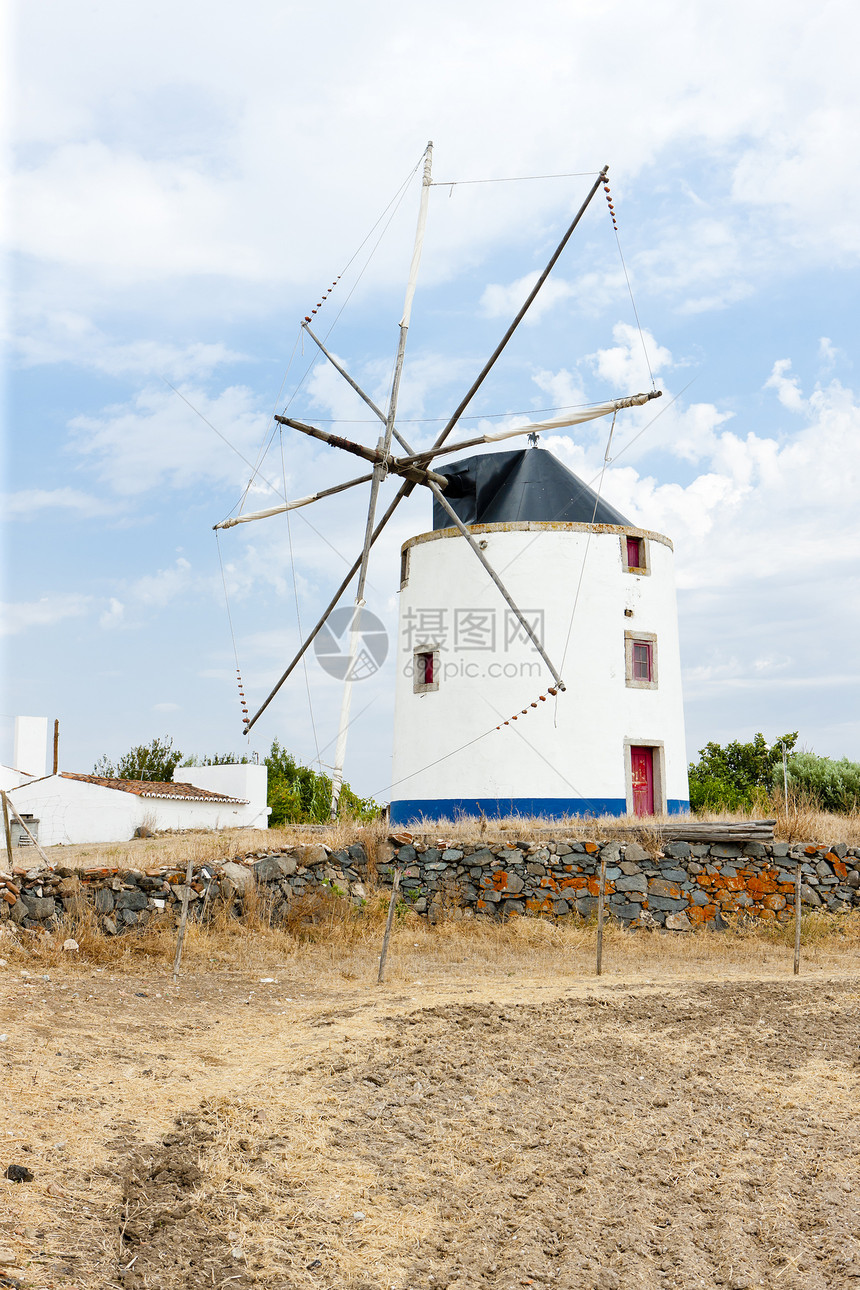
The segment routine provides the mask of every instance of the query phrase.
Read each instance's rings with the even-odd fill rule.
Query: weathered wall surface
[[[551,659],[567,654],[567,669],[578,678],[577,697],[531,707],[548,683],[534,648],[512,620],[464,539],[453,528],[424,534],[407,542],[407,578],[400,595],[392,780],[398,787],[391,803],[391,822],[410,829],[410,821],[486,813],[488,817],[511,815],[620,814],[632,809],[627,738],[659,749],[658,810],[687,811],[689,796],[672,546],[664,536],[622,526],[533,522],[470,525],[518,604],[525,607]],[[627,629],[655,636],[655,688],[627,684],[624,634]],[[478,694],[488,699],[486,718],[526,720],[527,743],[516,736],[517,725],[475,743],[474,712]],[[413,648],[439,650],[438,689],[420,694],[413,691]],[[580,587],[578,613],[589,629],[574,633],[568,650],[570,603],[558,588],[575,586],[587,555],[587,573]],[[630,574],[621,543],[628,533],[641,536],[647,550],[647,573]]]
[[[828,846],[749,843],[666,843],[657,859],[638,845],[571,841],[531,843],[526,840],[492,847],[441,848],[409,844],[390,847],[389,863],[379,866],[383,876],[394,862],[404,867],[403,886],[417,894],[417,908],[462,904],[476,911],[501,914],[591,915],[596,909],[601,854],[607,859],[607,908],[611,915],[633,925],[655,924],[671,930],[689,930],[698,926],[722,927],[724,913],[751,915],[768,921],[792,918],[796,867],[801,862],[803,904],[841,912],[860,907],[860,852],[843,844]]]
[[[248,804],[138,795],[97,784],[66,778],[62,774],[29,781],[10,791],[10,798],[19,813],[33,815],[39,820],[38,840],[43,847],[80,843],[122,841],[132,838],[137,828],[146,824],[151,830],[220,829],[240,827],[268,828],[268,818],[265,806],[265,782],[261,799],[256,785],[257,801]],[[201,769],[259,772],[266,776],[266,767],[231,767]],[[200,770],[191,769],[185,780],[190,783],[192,774],[202,778]],[[209,782],[198,786],[208,788],[211,782],[215,791],[222,791],[211,778]]]
[[[392,838],[377,857],[376,875],[382,886],[390,885],[395,867],[401,867],[403,898],[428,919],[521,915],[590,916],[596,909],[601,858],[607,859],[607,913],[632,927],[657,926],[675,932],[726,926],[726,915],[745,915],[764,920],[787,921],[793,917],[795,869],[801,864],[803,906],[841,913],[860,908],[860,848],[774,843],[666,843],[656,858],[634,843],[560,841],[543,843],[525,840],[489,846],[431,845]],[[104,931],[111,935],[140,925],[154,915],[178,908],[185,888],[185,873],[179,869],[55,871],[17,869],[12,876],[0,877],[0,917],[32,930],[55,925],[86,906],[94,910]],[[252,886],[261,890],[275,922],[283,918],[291,904],[306,894],[328,890],[360,904],[368,897],[368,859],[360,844],[336,852],[318,844],[298,846],[288,851],[258,852],[195,870],[189,891],[191,916],[200,918],[222,901],[238,907]]]

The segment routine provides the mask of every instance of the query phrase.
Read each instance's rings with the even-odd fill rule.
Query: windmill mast
[[[361,613],[365,603],[364,596],[368,564],[374,534],[376,507],[380,485],[386,473],[385,461],[389,457],[394,427],[408,331],[425,233],[431,176],[433,145],[430,141],[425,151],[423,176],[416,233],[399,333],[394,372],[384,431],[377,444],[378,451],[382,453],[382,461],[374,466],[364,543],[354,604],[354,610],[350,633],[349,657],[343,692],[339,727],[332,778],[331,819],[336,817],[343,778],[354,676],[360,638]]]

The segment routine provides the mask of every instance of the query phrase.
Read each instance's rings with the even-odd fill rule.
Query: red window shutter
[[[646,641],[633,641],[633,676],[635,680],[652,681],[652,662],[651,643]]]
[[[424,664],[424,684],[432,684],[434,679],[433,657],[433,653],[428,653],[421,656]]]
[[[635,568],[641,567],[641,540],[634,537],[627,537],[626,541],[627,551],[627,561],[628,567]]]

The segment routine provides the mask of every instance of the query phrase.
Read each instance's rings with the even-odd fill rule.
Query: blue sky
[[[185,754],[245,749],[214,523],[235,509],[277,407],[372,443],[377,429],[340,379],[296,344],[299,321],[343,271],[318,320],[330,346],[380,400],[389,381],[419,192],[413,179],[372,259],[352,256],[434,139],[434,178],[455,180],[596,171],[608,161],[623,251],[652,363],[665,394],[658,419],[626,449],[655,407],[620,418],[603,492],[621,511],[675,540],[690,755],[705,742],[794,730],[816,752],[860,759],[858,684],[858,229],[856,13],[847,3],[741,5],[532,3],[301,5],[180,0],[109,6],[45,0],[11,7],[10,32],[7,359],[5,377],[5,676],[0,761],[11,759],[11,716],[19,712],[61,718],[63,769],[90,771],[96,758],[169,733]],[[400,407],[404,431],[424,446],[481,367],[591,182],[583,177],[434,188]],[[646,390],[650,384],[606,206],[597,198],[526,323],[469,410],[468,430],[506,424],[501,416]],[[304,511],[225,532],[220,543],[240,664],[252,710],[292,653],[302,624],[312,623],[361,543],[364,498],[352,493]],[[313,661],[290,681],[254,730],[249,749],[264,752],[275,736],[304,760],[331,763],[340,687]],[[385,796],[390,777],[392,661],[356,689],[347,777],[360,791]],[[358,473],[331,448],[276,435],[259,474],[294,497]],[[417,491],[375,549],[367,603],[394,630],[399,543],[430,526],[430,499]],[[599,473],[607,426],[599,422],[544,441],[586,480]],[[248,507],[271,505],[275,496],[257,479]]]

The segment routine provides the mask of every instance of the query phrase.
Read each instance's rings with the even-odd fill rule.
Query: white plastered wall
[[[247,800],[248,806],[240,813],[242,827],[268,828],[267,785],[267,767],[263,765],[233,763],[224,765],[203,767],[179,767],[174,773],[174,781],[189,783],[197,787],[222,795]]]
[[[451,530],[423,535],[409,543],[408,576],[401,598],[391,799],[477,799],[568,798],[628,800],[625,741],[663,747],[662,778],[665,798],[686,801],[688,790],[672,547],[668,540],[644,530],[605,526],[526,523],[472,526],[489,559],[524,612],[544,610],[544,647],[566,681],[567,693],[530,707],[553,681],[534,648],[524,643],[504,647],[500,632],[508,610],[463,538]],[[656,689],[630,688],[625,680],[625,631],[656,635],[659,684]],[[494,650],[460,649],[452,631],[456,610],[484,610],[496,617],[497,637]],[[438,691],[414,695],[411,674],[414,648],[424,644],[440,651],[441,675]],[[647,541],[648,573],[627,573],[622,538],[629,533]],[[428,609],[446,614],[447,631],[406,631]],[[565,657],[571,613],[581,572],[581,588]],[[518,721],[496,732],[494,728],[517,713]]]
[[[16,716],[14,726],[14,745],[13,760],[15,769],[28,776],[44,776],[47,768],[47,753],[48,719],[44,717]]]
[[[146,825],[154,831],[177,829],[198,829],[213,830],[247,826],[250,821],[250,808],[239,804],[202,802],[168,798],[151,798],[59,776],[51,776],[19,786],[8,794],[20,814],[31,814],[38,819],[38,840],[42,846],[129,840],[139,826]]]

